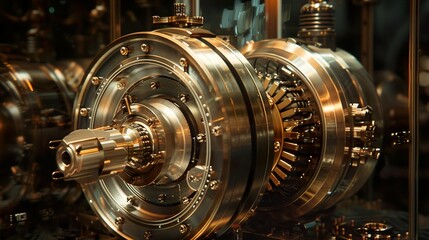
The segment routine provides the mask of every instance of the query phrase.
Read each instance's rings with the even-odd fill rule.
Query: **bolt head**
[[[222,128],[220,126],[216,126],[212,128],[212,134],[215,136],[220,136],[222,133]]]
[[[88,116],[89,110],[86,108],[81,108],[79,112],[82,117],[84,117]]]
[[[100,84],[101,80],[99,77],[96,76],[92,78],[91,83],[96,86]]]
[[[130,51],[127,47],[123,46],[125,47],[121,47],[120,50],[120,54],[123,56],[127,56],[130,52]]]
[[[141,46],[141,48],[142,52],[147,53],[151,52],[150,51],[150,45],[143,43]]]
[[[179,231],[182,235],[183,234],[187,233],[188,229],[188,226],[185,224],[181,224],[179,227]]]
[[[120,225],[124,223],[124,218],[120,217],[117,217],[114,222],[115,222],[116,225]]]

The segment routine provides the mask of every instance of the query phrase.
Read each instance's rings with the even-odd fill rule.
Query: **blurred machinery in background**
[[[407,151],[409,139],[406,73],[383,69],[390,63],[364,47],[373,32],[367,36],[376,15],[365,15],[378,5],[377,13],[386,5],[371,1],[18,1],[12,4],[0,3],[3,46],[1,47],[0,84],[1,235],[7,239],[408,239],[407,186],[397,185],[399,191],[386,188],[391,182],[407,182],[407,172],[401,171],[408,163]],[[421,83],[426,86],[426,59],[423,53]],[[421,211],[424,227],[428,210],[424,204]],[[421,239],[429,239],[428,228],[422,227]],[[349,25],[362,28],[362,39]],[[418,115],[423,121],[428,114],[424,107]],[[422,13],[427,13],[428,4],[422,4]],[[406,60],[396,57],[400,67]],[[353,55],[361,57],[364,67]]]

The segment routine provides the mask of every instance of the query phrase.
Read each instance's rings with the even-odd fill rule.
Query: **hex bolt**
[[[141,43],[141,48],[142,52],[147,53],[151,52],[150,51],[150,45],[148,44],[143,43],[142,45]]]
[[[79,112],[82,117],[84,117],[88,116],[89,112],[89,109],[87,108],[81,108]]]
[[[150,85],[151,89],[156,90],[154,89],[158,89],[160,85],[159,82],[151,82]]]
[[[126,47],[124,46],[120,48],[120,54],[123,56],[127,56],[130,52],[130,50]]]
[[[206,141],[206,135],[202,133],[199,133],[196,137],[197,141],[201,143]]]
[[[124,218],[122,217],[117,217],[114,222],[115,222],[116,225],[122,225],[124,222]]]
[[[91,81],[92,84],[96,86],[100,84],[101,80],[101,78],[96,76],[94,76]]]
[[[182,234],[184,234],[188,232],[188,226],[185,224],[181,224],[179,227],[179,232]]]
[[[222,134],[222,130],[220,126],[216,126],[212,128],[212,131],[211,131],[214,136],[220,136]]]
[[[281,146],[280,142],[276,141],[275,143],[274,141],[274,152],[278,152],[279,151]]]

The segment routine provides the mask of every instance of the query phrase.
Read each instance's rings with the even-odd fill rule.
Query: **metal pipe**
[[[110,0],[110,40],[111,42],[120,37],[121,35],[121,4],[120,0]]]
[[[409,219],[409,239],[419,239],[418,234],[418,185],[419,145],[419,116],[418,118],[419,109],[418,105],[419,101],[419,81],[418,76],[419,56],[418,52],[419,48],[419,0],[410,0],[410,19],[409,42],[409,65],[408,69],[409,75],[409,88],[408,86],[409,94],[409,118],[410,138],[409,161]]]

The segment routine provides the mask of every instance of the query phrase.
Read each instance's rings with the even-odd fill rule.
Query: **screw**
[[[117,217],[114,222],[115,222],[116,225],[122,225],[124,222],[124,218],[120,217]]]
[[[185,224],[181,224],[179,227],[179,231],[182,235],[183,234],[187,233],[188,229],[188,226]]]
[[[99,85],[101,81],[102,80],[98,77],[96,76],[92,78],[91,83],[96,86],[97,85]]]
[[[81,108],[79,112],[80,112],[80,115],[84,117],[88,116],[89,112],[89,109],[85,108]]]
[[[150,51],[150,46],[147,44],[143,43],[141,46],[141,50],[145,53],[149,53]]]
[[[220,126],[216,126],[212,128],[212,134],[215,136],[220,136],[222,134],[222,130]]]
[[[129,54],[130,52],[128,48],[124,46],[125,47],[121,47],[120,50],[120,54],[123,56],[125,56]]]
[[[158,89],[160,84],[158,83],[160,82],[151,82],[150,85],[151,89],[156,90],[154,89]]]
[[[196,137],[197,141],[201,143],[206,141],[206,135],[202,133],[199,133]]]

